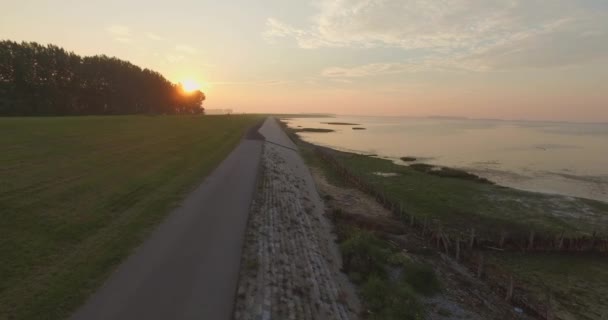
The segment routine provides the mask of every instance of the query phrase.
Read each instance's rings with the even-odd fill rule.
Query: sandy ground
[[[234,319],[356,319],[359,309],[355,291],[346,278],[339,270],[341,263],[329,222],[324,215],[325,209],[316,189],[310,172],[292,143],[273,119],[268,119],[259,131],[266,139],[262,159],[262,171],[258,183],[258,190],[251,210],[243,253]]]

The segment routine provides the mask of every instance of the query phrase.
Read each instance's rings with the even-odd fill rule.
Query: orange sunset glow
[[[201,89],[201,85],[194,80],[192,79],[185,79],[180,82],[184,91],[187,93],[190,93]]]

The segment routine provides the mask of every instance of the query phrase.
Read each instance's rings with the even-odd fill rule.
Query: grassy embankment
[[[386,193],[388,197],[402,200],[405,210],[421,219],[438,219],[445,228],[454,232],[462,232],[474,226],[478,230],[526,232],[530,230],[540,230],[554,233],[561,232],[574,235],[589,234],[596,231],[606,235],[608,226],[605,222],[608,215],[608,204],[602,202],[521,191],[491,184],[456,170],[446,169],[443,175],[430,171],[424,166],[408,166],[398,165],[389,160],[337,151],[331,154],[343,165]],[[488,261],[515,275],[519,282],[540,301],[545,301],[550,292],[552,309],[560,319],[597,319],[608,314],[608,271],[608,259],[603,256],[592,255],[495,253],[489,257]],[[348,184],[345,180],[315,154],[310,147],[302,147],[303,153],[309,163],[322,169],[329,181],[338,186]],[[394,176],[380,176],[374,172],[389,172],[398,174]]]
[[[233,149],[246,129],[261,117],[255,116],[117,116],[113,117],[0,118],[0,256],[0,319],[60,319],[65,317],[97,287],[109,273],[183,197]]]

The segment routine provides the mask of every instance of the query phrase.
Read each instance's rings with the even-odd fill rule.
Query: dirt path
[[[230,319],[232,315],[245,229],[256,182],[263,142],[255,139],[255,135],[248,135],[219,166],[205,179],[203,183],[186,198],[181,207],[175,210],[127,260],[123,262],[104,284],[71,318],[75,320],[119,319]]]
[[[324,208],[308,169],[295,147],[273,119],[267,120],[260,130],[267,140],[264,146],[261,178],[248,225],[234,319],[355,319],[358,309],[356,295],[344,276],[339,272],[340,260],[328,222],[323,215]]]

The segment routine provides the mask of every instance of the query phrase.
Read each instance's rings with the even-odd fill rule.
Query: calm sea
[[[566,195],[608,201],[608,124],[594,124],[485,120],[464,120],[424,118],[338,116],[334,118],[294,118],[287,120],[290,127],[330,128],[337,131],[330,133],[302,133],[300,137],[309,142],[346,151],[370,154],[389,158],[398,163],[405,164],[398,159],[404,156],[413,156],[427,163],[460,168],[487,178],[499,184],[525,190]],[[341,126],[322,124],[329,121],[356,123],[367,130],[352,130],[352,126]]]

